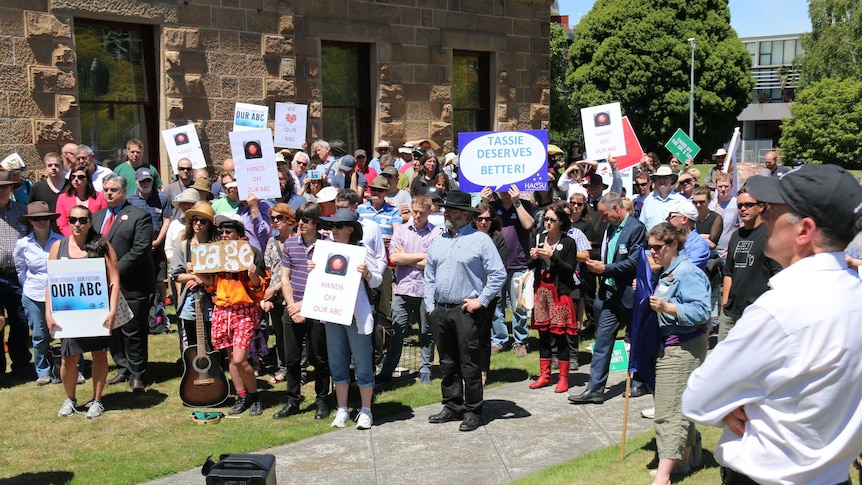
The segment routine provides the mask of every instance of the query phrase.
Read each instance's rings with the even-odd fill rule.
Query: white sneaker
[[[653,407],[651,408],[647,408],[642,410],[641,413],[642,417],[645,418],[650,419],[654,419],[655,415],[655,408]]]
[[[332,427],[345,428],[346,423],[349,419],[349,412],[345,409],[339,408],[336,413],[335,417],[331,425]]]
[[[94,400],[87,404],[88,410],[86,414],[86,419],[92,419],[100,417],[104,411],[104,407],[100,400]]]
[[[356,422],[357,422],[356,429],[362,430],[371,428],[373,423],[373,417],[370,412],[368,413],[361,411],[360,412],[357,417]]]
[[[71,416],[76,412],[77,402],[70,398],[66,398],[58,412],[58,416],[63,417]]]

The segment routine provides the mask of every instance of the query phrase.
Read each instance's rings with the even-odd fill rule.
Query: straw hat
[[[192,188],[187,188],[174,198],[175,199],[171,202],[174,208],[178,208],[179,204],[184,203],[195,203],[200,202],[200,193],[196,189]]]
[[[190,188],[195,189],[199,191],[205,192],[207,200],[211,200],[213,197],[213,193],[211,189],[212,185],[210,181],[203,179],[197,179],[194,183]]]
[[[192,217],[197,217],[205,219],[212,223],[215,218],[215,213],[213,209],[209,203],[204,201],[198,201],[192,208],[185,212],[185,216],[187,220],[191,220]]]

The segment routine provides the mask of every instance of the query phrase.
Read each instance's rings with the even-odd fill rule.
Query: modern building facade
[[[752,63],[752,74],[757,81],[752,93],[751,102],[737,118],[742,126],[741,160],[762,163],[765,153],[777,146],[780,138],[782,120],[791,117],[789,106],[793,102],[800,72],[793,65],[794,58],[804,52],[800,40],[800,34],[741,38],[751,55]]]
[[[548,129],[549,111],[549,28],[551,0],[174,0],[133,0],[117,2],[90,0],[7,0],[0,5],[0,155],[18,151],[31,169],[41,168],[41,156],[71,141],[93,146],[100,160],[122,160],[126,139],[143,139],[149,161],[167,171],[167,159],[160,140],[160,130],[194,122],[209,164],[217,166],[230,155],[229,140],[235,102],[269,105],[271,120],[276,101],[309,105],[308,139],[342,139],[348,149],[373,148],[379,138],[396,145],[408,140],[431,138],[446,151],[454,149],[459,131]]]

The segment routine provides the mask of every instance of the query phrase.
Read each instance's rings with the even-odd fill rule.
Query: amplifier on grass
[[[206,485],[276,485],[275,456],[270,454],[223,454],[215,464],[209,456],[202,469],[202,474],[206,476]]]

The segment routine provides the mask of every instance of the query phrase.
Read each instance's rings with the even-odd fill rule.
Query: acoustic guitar
[[[220,366],[219,351],[207,351],[200,300],[202,294],[201,290],[197,290],[197,297],[195,304],[197,345],[188,346],[183,353],[184,370],[179,389],[180,398],[187,407],[214,407],[223,403],[229,397],[229,386],[225,375]]]

